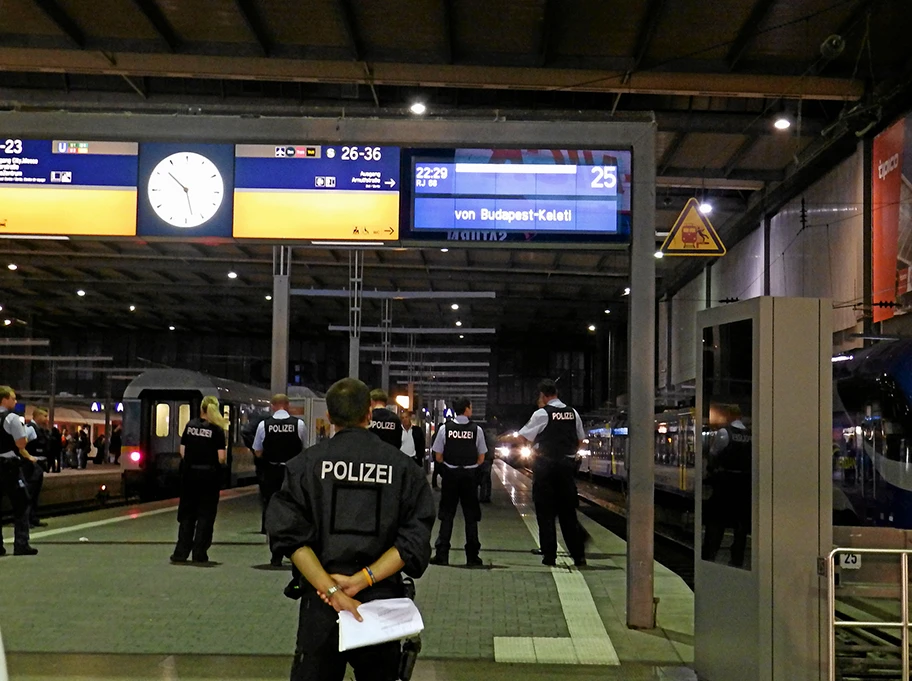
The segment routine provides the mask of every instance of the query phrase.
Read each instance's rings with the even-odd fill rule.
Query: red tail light
[[[131,461],[135,463],[139,463],[141,459],[141,453],[138,451],[134,451],[130,453],[129,457]]]

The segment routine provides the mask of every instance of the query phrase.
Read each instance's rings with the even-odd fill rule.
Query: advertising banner
[[[910,179],[912,175],[912,156],[904,150],[912,136],[906,132],[912,121],[911,116],[898,122],[876,137],[873,144],[873,166],[872,189],[873,211],[872,217],[873,233],[873,282],[874,322],[879,322],[912,310],[912,296],[908,290],[908,269],[912,262],[912,231],[908,211],[901,211],[901,205],[910,201]],[[877,303],[889,303],[896,302],[896,307],[877,306]],[[900,243],[907,245],[901,251]]]

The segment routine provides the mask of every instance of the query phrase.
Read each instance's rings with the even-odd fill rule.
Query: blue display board
[[[410,237],[455,240],[625,241],[629,239],[631,214],[631,153],[626,151],[537,149],[452,149],[448,150],[413,150],[409,155],[409,166],[402,171],[410,173]]]

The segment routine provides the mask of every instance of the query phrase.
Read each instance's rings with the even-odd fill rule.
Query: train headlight
[[[528,458],[531,456],[532,452],[531,448],[528,446],[523,446],[520,450],[520,454],[522,458]]]
[[[131,461],[135,463],[139,463],[141,459],[141,453],[138,451],[134,451],[130,453],[129,457]]]
[[[502,447],[497,447],[496,452],[502,457],[506,457],[508,456],[510,451],[509,447],[501,446]]]

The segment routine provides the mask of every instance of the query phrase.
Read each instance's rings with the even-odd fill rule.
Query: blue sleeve
[[[444,449],[445,443],[445,425],[442,425],[437,431],[435,439],[433,445],[432,450],[433,452],[442,454]]]
[[[253,451],[262,450],[265,436],[265,422],[261,421],[258,425],[254,439],[253,446]]]
[[[307,428],[304,420],[299,418],[298,421],[298,435],[301,441],[302,445],[302,451],[308,447],[307,436]]]
[[[487,445],[482,428],[478,425],[476,435],[476,446],[478,454],[483,454],[487,453],[488,449]]]
[[[529,421],[519,432],[521,436],[533,443],[537,437],[546,426],[548,421],[547,412],[543,409],[539,409],[533,413]]]

